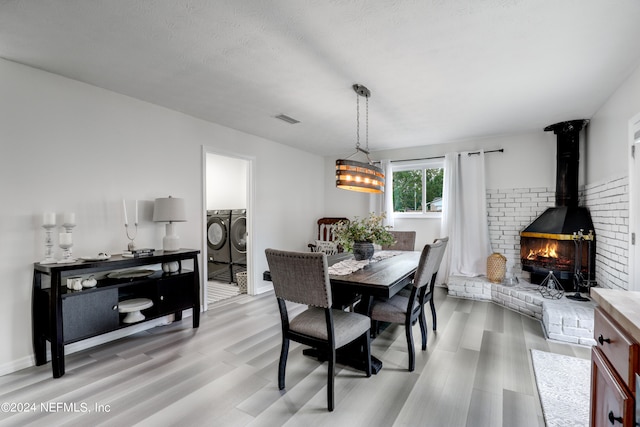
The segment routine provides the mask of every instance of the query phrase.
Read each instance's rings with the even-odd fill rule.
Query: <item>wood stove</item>
[[[531,283],[541,283],[550,272],[559,280],[565,290],[579,290],[578,286],[591,286],[595,275],[595,245],[596,241],[593,224],[588,208],[578,206],[579,131],[589,122],[585,119],[558,123],[547,127],[544,131],[554,131],[557,137],[556,206],[548,209],[520,233],[520,255],[523,271],[531,272]]]

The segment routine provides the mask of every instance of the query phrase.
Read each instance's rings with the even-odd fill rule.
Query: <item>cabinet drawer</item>
[[[635,390],[635,374],[638,370],[638,353],[639,347],[600,307],[596,307],[594,315],[594,337],[597,343],[597,347],[609,361],[613,368],[618,373],[625,383],[631,390]]]
[[[633,397],[624,384],[622,379],[614,372],[600,349],[594,347],[592,350],[591,409],[591,427],[617,426],[630,427],[634,426],[634,402]]]

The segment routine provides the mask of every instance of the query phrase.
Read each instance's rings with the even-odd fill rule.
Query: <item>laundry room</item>
[[[247,250],[247,185],[248,161],[243,159],[210,153],[206,153],[206,195],[207,223],[205,232],[207,243],[207,275],[208,279],[207,294],[207,302],[211,304],[246,292]]]

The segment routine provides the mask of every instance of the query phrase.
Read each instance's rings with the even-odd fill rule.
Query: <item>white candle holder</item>
[[[64,228],[66,233],[70,235],[71,240],[70,245],[67,249],[69,254],[69,258],[72,258],[72,252],[73,240],[72,236],[73,228],[77,225],[74,223],[67,223],[63,224],[63,228]]]
[[[123,203],[124,223],[126,235],[130,242],[128,243],[127,248],[129,251],[133,251],[136,247],[134,241],[137,236],[138,218],[138,200],[135,200],[135,211],[134,228],[133,235],[130,235],[129,228],[127,212],[126,203],[125,199],[123,199]]]
[[[57,226],[54,224],[43,224],[42,226],[45,230],[45,259],[40,264],[47,264],[56,263],[53,247],[54,246],[53,239],[53,229]]]
[[[130,252],[136,248],[135,243],[134,241],[137,236],[137,232],[138,222],[134,223],[134,229],[133,236],[130,235],[129,229],[129,225],[125,222],[125,229],[126,235],[130,242],[128,243],[127,248]]]
[[[63,255],[62,260],[58,261],[60,263],[70,263],[75,261],[72,256],[72,251],[71,249],[73,245],[72,233],[68,232],[63,232],[65,233],[60,233],[59,238],[59,244],[58,242],[59,247],[63,249]]]
[[[63,250],[63,259],[58,262],[65,263],[69,263],[77,261],[72,257],[73,237],[73,228],[76,226],[75,221],[75,213],[65,213],[63,218],[63,222],[62,226],[66,232],[60,233],[59,238],[59,245]]]

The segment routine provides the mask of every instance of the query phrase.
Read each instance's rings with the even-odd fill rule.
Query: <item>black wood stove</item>
[[[579,149],[579,133],[589,120],[574,120],[559,123],[546,127],[544,131],[553,131],[557,136],[557,163],[555,207],[549,208],[520,233],[521,257],[522,269],[531,273],[532,283],[542,283],[551,272],[565,290],[570,291],[594,285],[595,273],[595,247],[596,241],[592,219],[587,208],[579,206],[578,189]]]

